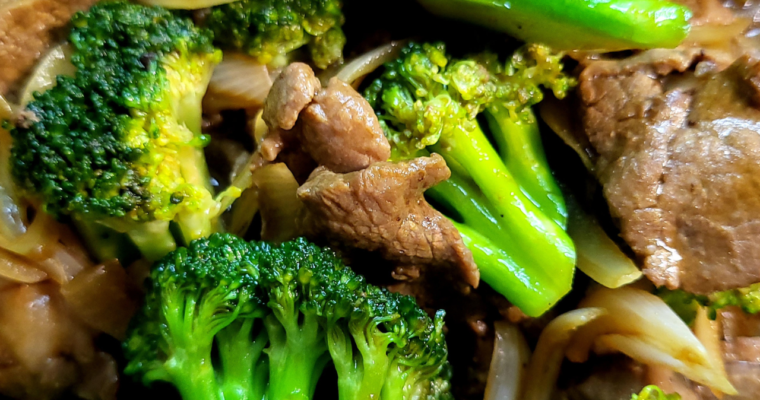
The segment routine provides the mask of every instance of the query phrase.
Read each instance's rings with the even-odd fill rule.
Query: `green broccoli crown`
[[[756,283],[748,287],[718,292],[708,296],[710,302],[713,309],[718,309],[730,306],[739,306],[745,313],[754,314],[760,312],[760,283]]]
[[[341,0],[242,0],[214,7],[205,20],[205,25],[213,31],[217,42],[224,46],[239,49],[266,64],[283,61],[285,54],[304,46],[308,47],[315,65],[324,68],[342,58],[342,50],[346,40],[341,28],[344,19],[341,8]]]
[[[666,394],[658,387],[654,385],[649,385],[642,390],[638,395],[634,394],[630,400],[679,400],[681,399],[680,395],[676,394]]]
[[[175,250],[153,266],[146,288],[147,295],[142,310],[132,321],[133,329],[123,345],[126,357],[131,361],[125,370],[129,374],[138,374],[146,383],[156,380],[172,381],[172,373],[182,372],[170,369],[188,367],[176,360],[178,349],[197,349],[210,353],[214,337],[219,331],[236,320],[248,317],[263,306],[254,295],[258,285],[258,252],[245,241],[232,235],[214,234],[207,239],[193,241],[188,247]]]
[[[214,65],[220,61],[221,53],[213,48],[211,32],[195,28],[189,19],[181,18],[161,8],[136,5],[119,1],[102,3],[73,17],[70,41],[74,49],[72,63],[78,68],[74,78],[59,76],[55,87],[35,97],[28,107],[28,117],[12,130],[13,139],[12,160],[13,174],[20,185],[41,199],[48,211],[55,215],[80,214],[92,219],[123,218],[134,221],[171,220],[180,210],[207,206],[211,195],[205,186],[183,169],[188,154],[202,148],[206,141],[200,134],[200,102]]]
[[[228,234],[214,234],[206,239],[200,239],[168,255],[153,267],[146,302],[141,313],[136,317],[124,346],[129,363],[126,372],[140,376],[145,383],[163,379],[176,385],[184,399],[212,399],[263,398],[275,399],[312,397],[323,368],[332,359],[338,371],[340,399],[378,398],[402,400],[416,398],[446,399],[449,393],[447,351],[442,331],[443,312],[431,320],[410,297],[393,294],[368,284],[348,268],[335,253],[300,239],[278,245],[245,241]],[[215,341],[218,349],[216,356],[211,350]]]
[[[394,148],[394,157],[409,158],[422,149],[437,143],[440,139],[459,127],[471,129],[477,115],[488,107],[503,107],[516,114],[541,101],[543,97],[541,87],[551,88],[558,97],[562,97],[572,85],[572,79],[562,73],[561,56],[540,45],[529,45],[520,49],[505,63],[500,61],[495,53],[485,52],[462,59],[454,59],[447,53],[444,43],[418,43],[412,42],[405,47],[398,58],[385,64],[385,72],[366,89],[365,96],[373,107],[388,138]]]
[[[678,314],[680,318],[690,325],[696,317],[698,308],[701,306],[707,307],[709,317],[715,320],[718,310],[731,306],[735,306],[741,308],[745,313],[752,314],[757,314],[760,310],[760,283],[756,283],[744,288],[733,289],[714,293],[707,295],[697,295],[681,290],[670,290],[666,288],[660,288],[655,293],[660,297]]]

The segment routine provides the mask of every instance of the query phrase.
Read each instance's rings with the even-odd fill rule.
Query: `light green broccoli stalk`
[[[385,64],[383,74],[365,90],[365,96],[373,107],[392,146],[392,158],[398,160],[435,152],[443,156],[452,171],[452,178],[427,191],[427,195],[453,220],[480,269],[483,280],[532,317],[542,314],[570,290],[574,271],[575,255],[573,243],[564,230],[567,214],[563,197],[547,165],[535,119],[529,107],[542,99],[542,87],[550,89],[561,98],[574,82],[562,73],[561,56],[535,44],[520,49],[506,62],[500,62],[496,54],[484,53],[457,60],[448,55],[443,44],[411,43],[404,48],[398,58]],[[489,126],[484,129],[477,117],[483,113]]]

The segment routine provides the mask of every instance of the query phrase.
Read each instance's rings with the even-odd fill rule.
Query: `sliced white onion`
[[[505,321],[499,321],[494,324],[495,334],[494,347],[485,393],[484,400],[519,400],[530,356],[530,350],[524,336],[517,326]]]
[[[593,171],[594,167],[593,156],[593,151],[587,143],[582,143],[579,138],[581,134],[576,132],[569,112],[570,108],[561,101],[556,99],[552,96],[547,96],[539,105],[539,113],[542,119],[565,143],[567,145],[579,155],[584,165],[589,171]]]
[[[698,383],[727,394],[736,394],[735,390],[729,381],[723,368],[715,363],[713,357],[687,326],[663,300],[649,292],[628,287],[615,289],[601,288],[591,293],[581,302],[580,307],[595,307],[604,309],[606,314],[578,331],[568,349],[568,358],[576,362],[586,360],[591,349],[597,352],[621,352],[635,360],[648,365],[658,365],[667,367]]]
[[[277,242],[287,241],[298,236],[297,219],[303,207],[296,194],[299,185],[294,176],[284,163],[269,164],[254,171],[254,185],[258,190],[258,204],[262,220],[262,230],[261,235],[262,239]]]
[[[723,348],[719,322],[712,320],[708,317],[708,312],[706,307],[699,307],[692,329],[698,340],[704,345],[714,369],[719,370],[722,374],[726,375],[725,365],[723,359]],[[714,392],[720,398],[721,392],[714,391]]]
[[[35,263],[0,247],[0,277],[15,282],[29,284],[39,282],[47,278],[47,274],[39,269]]]
[[[130,293],[134,290],[125,270],[115,259],[104,264],[85,270],[78,274],[70,281],[61,287],[61,293],[69,308],[73,312],[84,322],[91,327],[108,334],[118,339],[123,339],[130,319],[137,307],[135,299]]]
[[[707,24],[696,26],[692,26],[688,36],[684,41],[685,45],[696,47],[704,47],[725,46],[730,45],[733,39],[738,37],[744,33],[753,21],[748,18],[735,18],[733,22],[725,25],[711,24]]]
[[[524,395],[522,400],[550,400],[556,388],[556,383],[565,352],[573,337],[579,328],[605,315],[607,311],[602,308],[590,307],[571,311],[552,320],[542,332],[528,367],[526,378]]]
[[[258,197],[258,189],[254,187],[245,190],[233,204],[227,219],[227,232],[241,236],[246,233],[256,214],[259,210]]]
[[[335,76],[339,79],[347,83],[351,84],[358,79],[372,72],[387,62],[397,57],[405,42],[401,41],[395,41],[379,47],[361,55],[344,65],[340,71]]]
[[[0,119],[8,119],[12,117],[15,113],[17,107],[13,104],[8,101],[5,97],[0,94]]]
[[[19,197],[16,192],[15,185],[11,176],[9,159],[10,160],[11,137],[9,132],[0,126],[0,160],[4,160],[0,163],[0,235],[7,239],[13,238],[25,232],[26,228],[22,214]],[[3,98],[0,94],[0,121],[8,119],[12,119],[17,109]]]
[[[215,68],[206,94],[203,101],[204,111],[217,111],[231,109],[254,109],[262,107],[265,99],[272,85],[272,80],[267,66],[259,63],[253,58],[246,55],[234,53],[225,53],[223,61]]]
[[[211,7],[223,4],[232,3],[239,0],[139,0],[140,3],[147,5],[159,6],[170,9],[193,10]]]
[[[606,233],[594,216],[587,214],[575,201],[572,197],[567,197],[568,215],[568,233],[573,240],[576,249],[577,259],[576,264],[581,271],[597,282],[609,288],[621,287],[639,279],[643,275],[633,262]]]
[[[67,76],[74,76],[76,69],[70,60],[72,50],[69,44],[59,44],[48,51],[37,64],[20,95],[20,107],[23,108],[32,100],[35,92],[41,93],[53,87],[56,83],[56,77],[60,75]]]

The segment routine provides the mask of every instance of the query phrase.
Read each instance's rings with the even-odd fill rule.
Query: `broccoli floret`
[[[340,0],[242,0],[214,7],[204,21],[204,25],[213,31],[217,42],[224,47],[237,49],[256,58],[262,63],[280,65],[286,62],[286,54],[304,46],[308,48],[312,61],[317,67],[324,68],[342,59],[342,50],[346,40],[341,28],[344,18],[342,13]]]
[[[178,224],[182,243],[205,236],[214,231],[219,205],[213,197],[203,150],[209,139],[201,131],[201,101],[214,67],[221,59],[221,52],[213,47],[211,32],[195,27],[189,19],[179,17],[159,7],[147,7],[119,1],[102,3],[73,17],[70,41],[73,48],[72,62],[77,68],[76,77],[59,76],[55,87],[35,97],[25,111],[26,118],[13,129],[12,167],[15,180],[30,194],[42,202],[46,211],[59,218],[70,216],[79,227],[94,252],[104,258],[114,257],[106,243],[125,233],[147,258],[156,259],[177,247],[169,222]]]
[[[756,283],[749,286],[749,287],[730,290],[715,293],[708,296],[711,307],[715,310],[729,306],[738,306],[745,312],[749,314],[755,314],[760,312],[760,283]]]
[[[400,400],[422,399],[441,400],[450,399],[446,342],[442,334],[443,312],[432,320],[409,298],[367,284],[361,276],[355,274],[332,252],[299,239],[276,246],[266,243],[247,242],[230,234],[213,234],[208,238],[196,240],[187,247],[178,249],[154,265],[147,287],[148,296],[142,311],[134,318],[124,348],[128,363],[126,373],[139,376],[145,384],[160,380],[174,384],[185,400],[202,399],[312,399],[324,367],[332,360],[337,370],[339,397],[343,400],[374,398]]]
[[[541,315],[570,290],[575,262],[575,251],[571,240],[565,231],[567,215],[563,197],[546,162],[536,121],[529,107],[542,99],[541,87],[549,89],[562,98],[574,81],[562,73],[561,55],[553,53],[543,46],[529,45],[519,50],[506,62],[500,62],[495,54],[487,52],[461,59],[452,58],[442,43],[409,43],[398,58],[385,64],[383,74],[368,86],[364,94],[373,107],[392,146],[392,159],[404,159],[432,152],[442,154],[452,171],[452,178],[432,188],[426,193],[453,221],[473,255],[484,280],[530,316]],[[483,130],[477,117],[484,113],[488,128]]]
[[[676,394],[666,394],[658,387],[654,385],[649,385],[644,388],[638,395],[634,394],[630,400],[679,400],[681,399],[680,395]]]
[[[706,306],[709,302],[708,297],[696,295],[680,290],[671,290],[664,287],[656,290],[656,295],[662,299],[687,325],[691,325],[695,321],[699,307]]]
[[[744,288],[733,289],[714,293],[707,295],[697,295],[681,290],[670,290],[665,288],[661,288],[657,290],[656,294],[660,297],[689,325],[693,322],[696,315],[696,311],[699,306],[703,306],[707,307],[709,317],[714,320],[717,316],[717,311],[723,308],[731,306],[740,307],[745,313],[752,314],[757,314],[760,310],[760,283],[756,283]]]

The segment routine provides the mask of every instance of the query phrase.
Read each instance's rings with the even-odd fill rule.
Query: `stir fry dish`
[[[760,2],[753,0],[392,0],[383,3],[341,0],[0,0],[0,399],[77,400],[757,400],[760,395]]]

